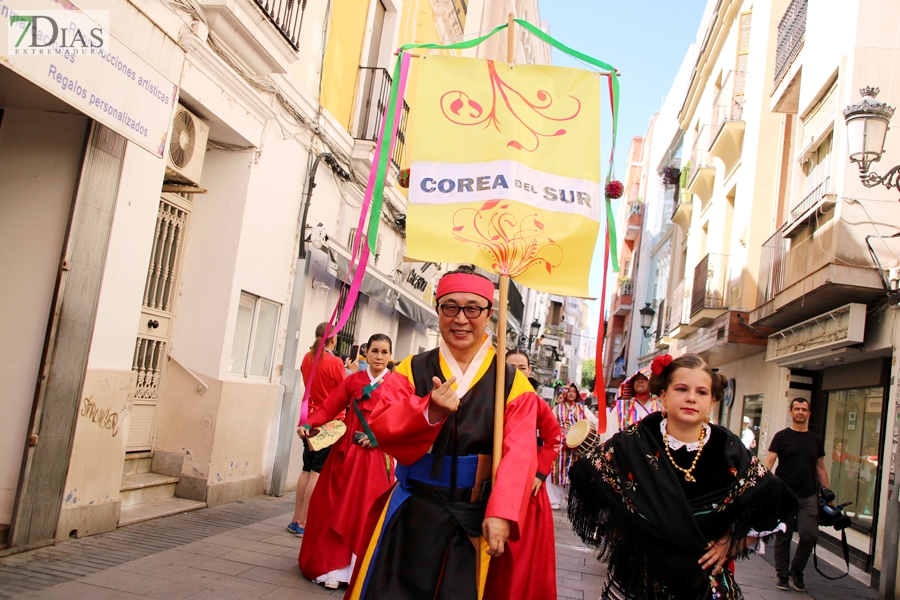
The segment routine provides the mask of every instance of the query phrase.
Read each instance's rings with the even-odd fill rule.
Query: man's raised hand
[[[436,423],[449,414],[457,411],[460,403],[460,401],[452,385],[456,381],[456,377],[452,377],[442,384],[438,377],[433,377],[433,382],[434,388],[430,395],[430,401],[428,409],[428,419],[430,423]]]

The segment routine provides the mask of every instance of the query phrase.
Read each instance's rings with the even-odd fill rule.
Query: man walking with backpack
[[[774,554],[777,578],[776,587],[781,590],[805,591],[803,571],[816,544],[818,533],[818,498],[817,493],[819,485],[829,488],[829,482],[824,463],[824,444],[820,437],[809,430],[810,404],[808,399],[793,398],[790,405],[791,426],[776,433],[771,442],[763,464],[772,471],[777,459],[778,467],[773,471],[798,498],[799,507],[796,518],[787,523],[787,531],[777,533]],[[790,560],[791,539],[796,529],[800,538],[793,561]]]

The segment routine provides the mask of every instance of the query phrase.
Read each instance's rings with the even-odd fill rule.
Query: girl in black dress
[[[575,463],[570,471],[571,485],[569,515],[576,533],[585,541],[600,547],[600,559],[609,562],[609,573],[602,597],[611,599],[684,600],[701,599],[730,600],[743,598],[729,565],[733,558],[746,557],[757,540],[772,534],[796,510],[796,499],[728,429],[709,423],[710,411],[723,394],[726,380],[697,355],[685,355],[677,359],[665,355],[653,359],[650,391],[659,396],[664,409],[622,431]]]

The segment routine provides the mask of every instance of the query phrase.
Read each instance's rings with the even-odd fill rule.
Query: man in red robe
[[[383,384],[381,400],[371,413],[369,424],[382,450],[398,459],[397,484],[374,511],[367,528],[373,533],[366,554],[359,559],[345,599],[438,600],[474,600],[483,596],[486,579],[490,577],[489,562],[503,555],[508,539],[518,540],[537,468],[536,419],[536,398],[527,378],[513,367],[501,363],[506,370],[506,404],[503,433],[503,452],[493,489],[489,489],[494,416],[494,396],[497,362],[490,336],[485,333],[492,312],[493,282],[466,269],[446,273],[439,283],[436,296],[441,340],[440,348],[406,359],[396,368],[397,375]]]

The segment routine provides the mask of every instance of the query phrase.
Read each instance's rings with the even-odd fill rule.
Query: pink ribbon
[[[316,375],[318,365],[323,354],[326,340],[340,332],[347,322],[358,298],[370,252],[368,244],[363,243],[366,219],[370,218],[379,219],[381,215],[369,215],[377,177],[377,167],[382,151],[392,152],[398,129],[396,119],[388,138],[389,140],[385,150],[385,137],[388,111],[390,107],[386,104],[382,118],[382,128],[375,147],[372,165],[369,175],[364,201],[362,205],[355,237],[352,244],[352,253],[348,272],[351,282],[343,309],[334,327],[330,325],[337,315],[340,302],[336,305],[326,328],[325,333],[314,358],[309,381],[305,383],[304,395],[302,399],[298,426],[302,426],[308,421],[309,397],[311,388]],[[393,114],[398,115],[402,109],[403,99],[411,58],[409,54],[401,52],[399,58],[401,65],[397,99]]]

